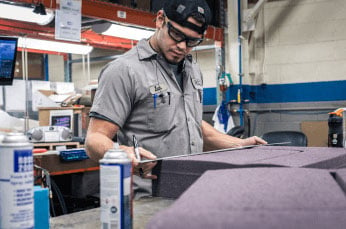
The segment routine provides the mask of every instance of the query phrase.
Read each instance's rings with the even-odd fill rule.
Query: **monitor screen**
[[[6,37],[0,36],[0,85],[12,85],[13,81],[15,66],[17,50],[18,37]]]
[[[62,126],[66,127],[71,128],[71,116],[69,115],[62,115],[60,116],[51,116],[51,125],[54,126]]]

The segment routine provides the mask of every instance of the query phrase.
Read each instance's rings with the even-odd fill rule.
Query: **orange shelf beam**
[[[47,27],[41,26],[35,24],[16,21],[0,19],[0,30],[2,34],[5,34],[19,36],[26,36],[34,38],[41,38],[54,40],[54,28]]]
[[[56,175],[61,175],[75,173],[87,172],[91,171],[95,171],[99,170],[99,167],[92,167],[90,168],[77,169],[71,170],[62,171],[52,172],[50,174],[51,176]]]
[[[117,50],[121,49],[126,50],[130,49],[135,45],[136,45],[138,41],[121,38],[114,37],[105,35],[103,35],[96,33],[91,30],[87,30],[82,32],[82,37],[85,42],[95,47],[101,48],[105,48],[116,47]]]
[[[155,28],[155,24],[154,21],[155,15],[154,13],[140,10],[113,3],[97,0],[82,0],[82,15],[90,17],[124,23],[130,24],[152,28]],[[207,33],[205,37],[217,41],[223,41],[223,30],[224,29],[212,26],[209,26]],[[47,8],[51,8],[56,9],[57,7],[56,2],[51,0],[40,0]],[[18,0],[18,2],[21,2],[33,4],[33,0]]]
[[[29,23],[6,20],[0,19],[0,33],[3,34],[17,36],[24,36],[32,38],[42,39],[49,40],[54,40],[54,28],[46,26],[40,26],[35,24]],[[91,45],[98,48],[109,49],[123,50],[127,50],[133,47],[137,42],[137,41],[98,34],[90,30],[82,31],[81,37],[82,43]],[[68,43],[77,43],[75,42],[62,41]]]

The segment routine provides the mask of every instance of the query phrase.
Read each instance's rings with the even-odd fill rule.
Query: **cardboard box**
[[[308,140],[308,147],[327,147],[328,145],[328,129],[329,129],[328,125],[328,121],[306,121],[301,123],[301,129],[303,133],[307,136]]]
[[[51,95],[56,94],[55,91],[51,90],[38,90],[39,92],[48,97]]]

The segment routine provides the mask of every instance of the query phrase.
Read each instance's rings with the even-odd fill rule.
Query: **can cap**
[[[104,158],[106,159],[121,158],[128,158],[128,157],[125,151],[124,151],[120,149],[110,149],[105,153]]]
[[[26,137],[23,133],[17,132],[18,133],[14,132],[15,133],[9,133],[4,136],[2,143],[8,144],[15,143],[26,143],[28,142],[27,135]]]
[[[112,162],[116,161],[123,162],[129,162],[130,160],[130,159],[125,151],[124,151],[119,148],[120,149],[110,149],[106,152],[104,156],[100,161],[102,163]]]

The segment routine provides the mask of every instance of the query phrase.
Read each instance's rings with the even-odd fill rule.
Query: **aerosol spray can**
[[[34,183],[33,172],[33,158],[32,153],[33,145],[29,143],[26,136],[21,133],[7,133],[0,144],[0,223],[0,228],[16,228],[21,229],[34,228],[34,211],[33,188]]]
[[[331,147],[342,147],[346,148],[346,107],[344,108],[339,108],[334,111],[329,113],[328,126],[329,126],[328,137],[328,146]]]
[[[328,146],[331,147],[344,147],[344,139],[343,117],[335,113],[330,113],[328,121],[329,130],[328,131]]]
[[[131,187],[132,179],[131,181],[132,164],[130,159],[128,158],[127,153],[120,149],[110,149],[105,153],[104,158],[100,160],[100,187],[101,209],[101,228],[106,229],[132,229],[132,202]]]

